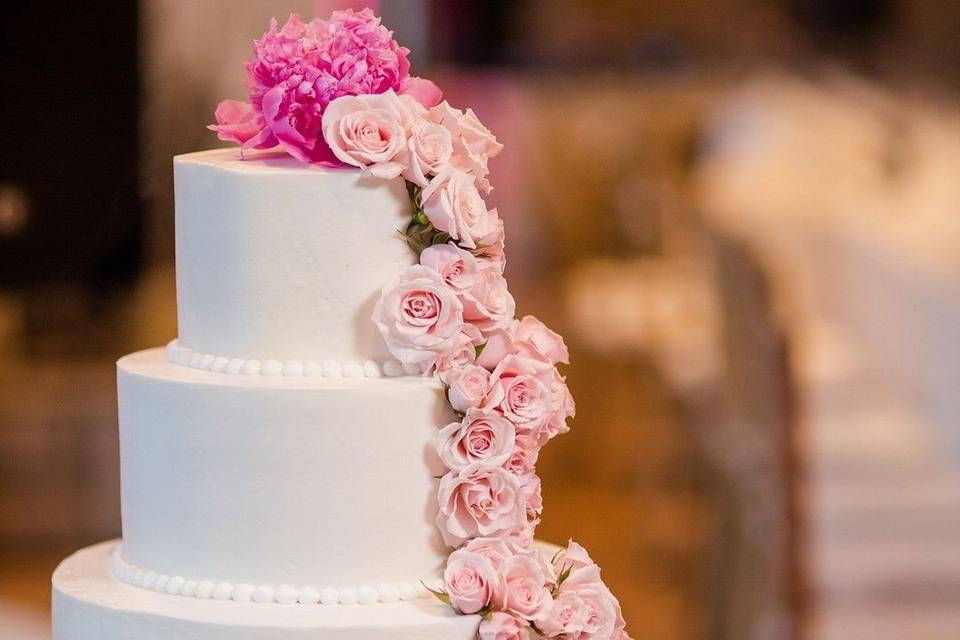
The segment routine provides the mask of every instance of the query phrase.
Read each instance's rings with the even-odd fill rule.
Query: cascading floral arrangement
[[[569,640],[628,640],[618,601],[602,581],[598,567],[575,541],[549,559],[533,543],[542,508],[540,481],[534,469],[541,447],[566,430],[576,407],[557,366],[570,360],[563,338],[532,316],[515,319],[515,304],[504,277],[504,229],[497,210],[487,208],[482,195],[489,193],[488,163],[503,147],[472,111],[452,108],[432,82],[410,77],[406,54],[371,11],[345,11],[305,24],[294,14],[280,31],[275,21],[255,46],[255,55],[249,64],[250,103],[223,101],[216,111],[218,136],[251,148],[281,147],[301,161],[355,166],[379,178],[405,178],[411,201],[411,220],[401,234],[419,260],[384,287],[372,317],[395,358],[443,381],[446,399],[459,419],[439,429],[435,449],[446,470],[439,482],[437,525],[446,544],[452,547],[437,596],[460,614],[480,614],[480,640],[519,640],[536,636]]]

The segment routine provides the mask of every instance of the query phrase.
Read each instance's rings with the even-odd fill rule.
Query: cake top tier
[[[409,218],[410,202],[402,179],[377,179],[352,168],[327,168],[304,164],[284,153],[247,151],[243,160],[235,148],[182,155],[175,158],[177,299],[180,348],[204,356],[249,362],[345,363],[384,363],[390,356],[371,318],[381,287],[416,259],[397,234]]]

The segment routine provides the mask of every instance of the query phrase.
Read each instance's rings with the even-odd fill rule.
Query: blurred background
[[[509,280],[522,314],[534,313],[566,336],[574,357],[567,373],[579,407],[574,429],[545,450],[540,463],[546,509],[540,536],[560,543],[572,536],[590,549],[623,604],[630,633],[639,640],[956,639],[960,633],[960,3],[944,0],[549,0],[484,1],[395,0],[378,3],[386,23],[411,50],[415,73],[437,80],[454,106],[471,106],[507,147],[492,165],[493,201],[507,222]],[[157,0],[84,2],[13,2],[0,30],[0,430],[0,636],[7,640],[48,638],[49,573],[68,551],[120,534],[114,360],[124,353],[165,343],[176,335],[171,156],[220,144],[205,128],[220,98],[243,98],[243,63],[271,15],[326,13],[344,2],[301,0]]]

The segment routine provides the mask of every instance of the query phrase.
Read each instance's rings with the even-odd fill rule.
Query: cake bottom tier
[[[480,620],[477,616],[458,616],[440,602],[433,600],[362,605],[307,606],[203,600],[163,594],[125,584],[112,575],[109,569],[110,555],[121,541],[115,540],[81,550],[64,560],[54,573],[52,583],[53,640],[173,640],[177,639],[206,640],[473,640]]]

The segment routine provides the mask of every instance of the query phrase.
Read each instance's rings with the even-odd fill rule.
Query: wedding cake
[[[241,146],[175,157],[178,337],[168,345],[120,358],[118,372],[123,539],[81,550],[63,562],[53,576],[54,640],[434,639],[627,638],[619,606],[584,549],[575,543],[552,549],[533,540],[542,507],[535,465],[541,446],[565,430],[575,407],[557,365],[569,359],[562,338],[531,316],[518,318],[504,278],[503,226],[497,211],[486,208],[487,163],[502,147],[471,111],[451,108],[433,82],[410,76],[406,51],[369,11],[337,11],[326,20],[275,22],[255,45],[249,71],[250,102],[223,101],[211,129]]]

